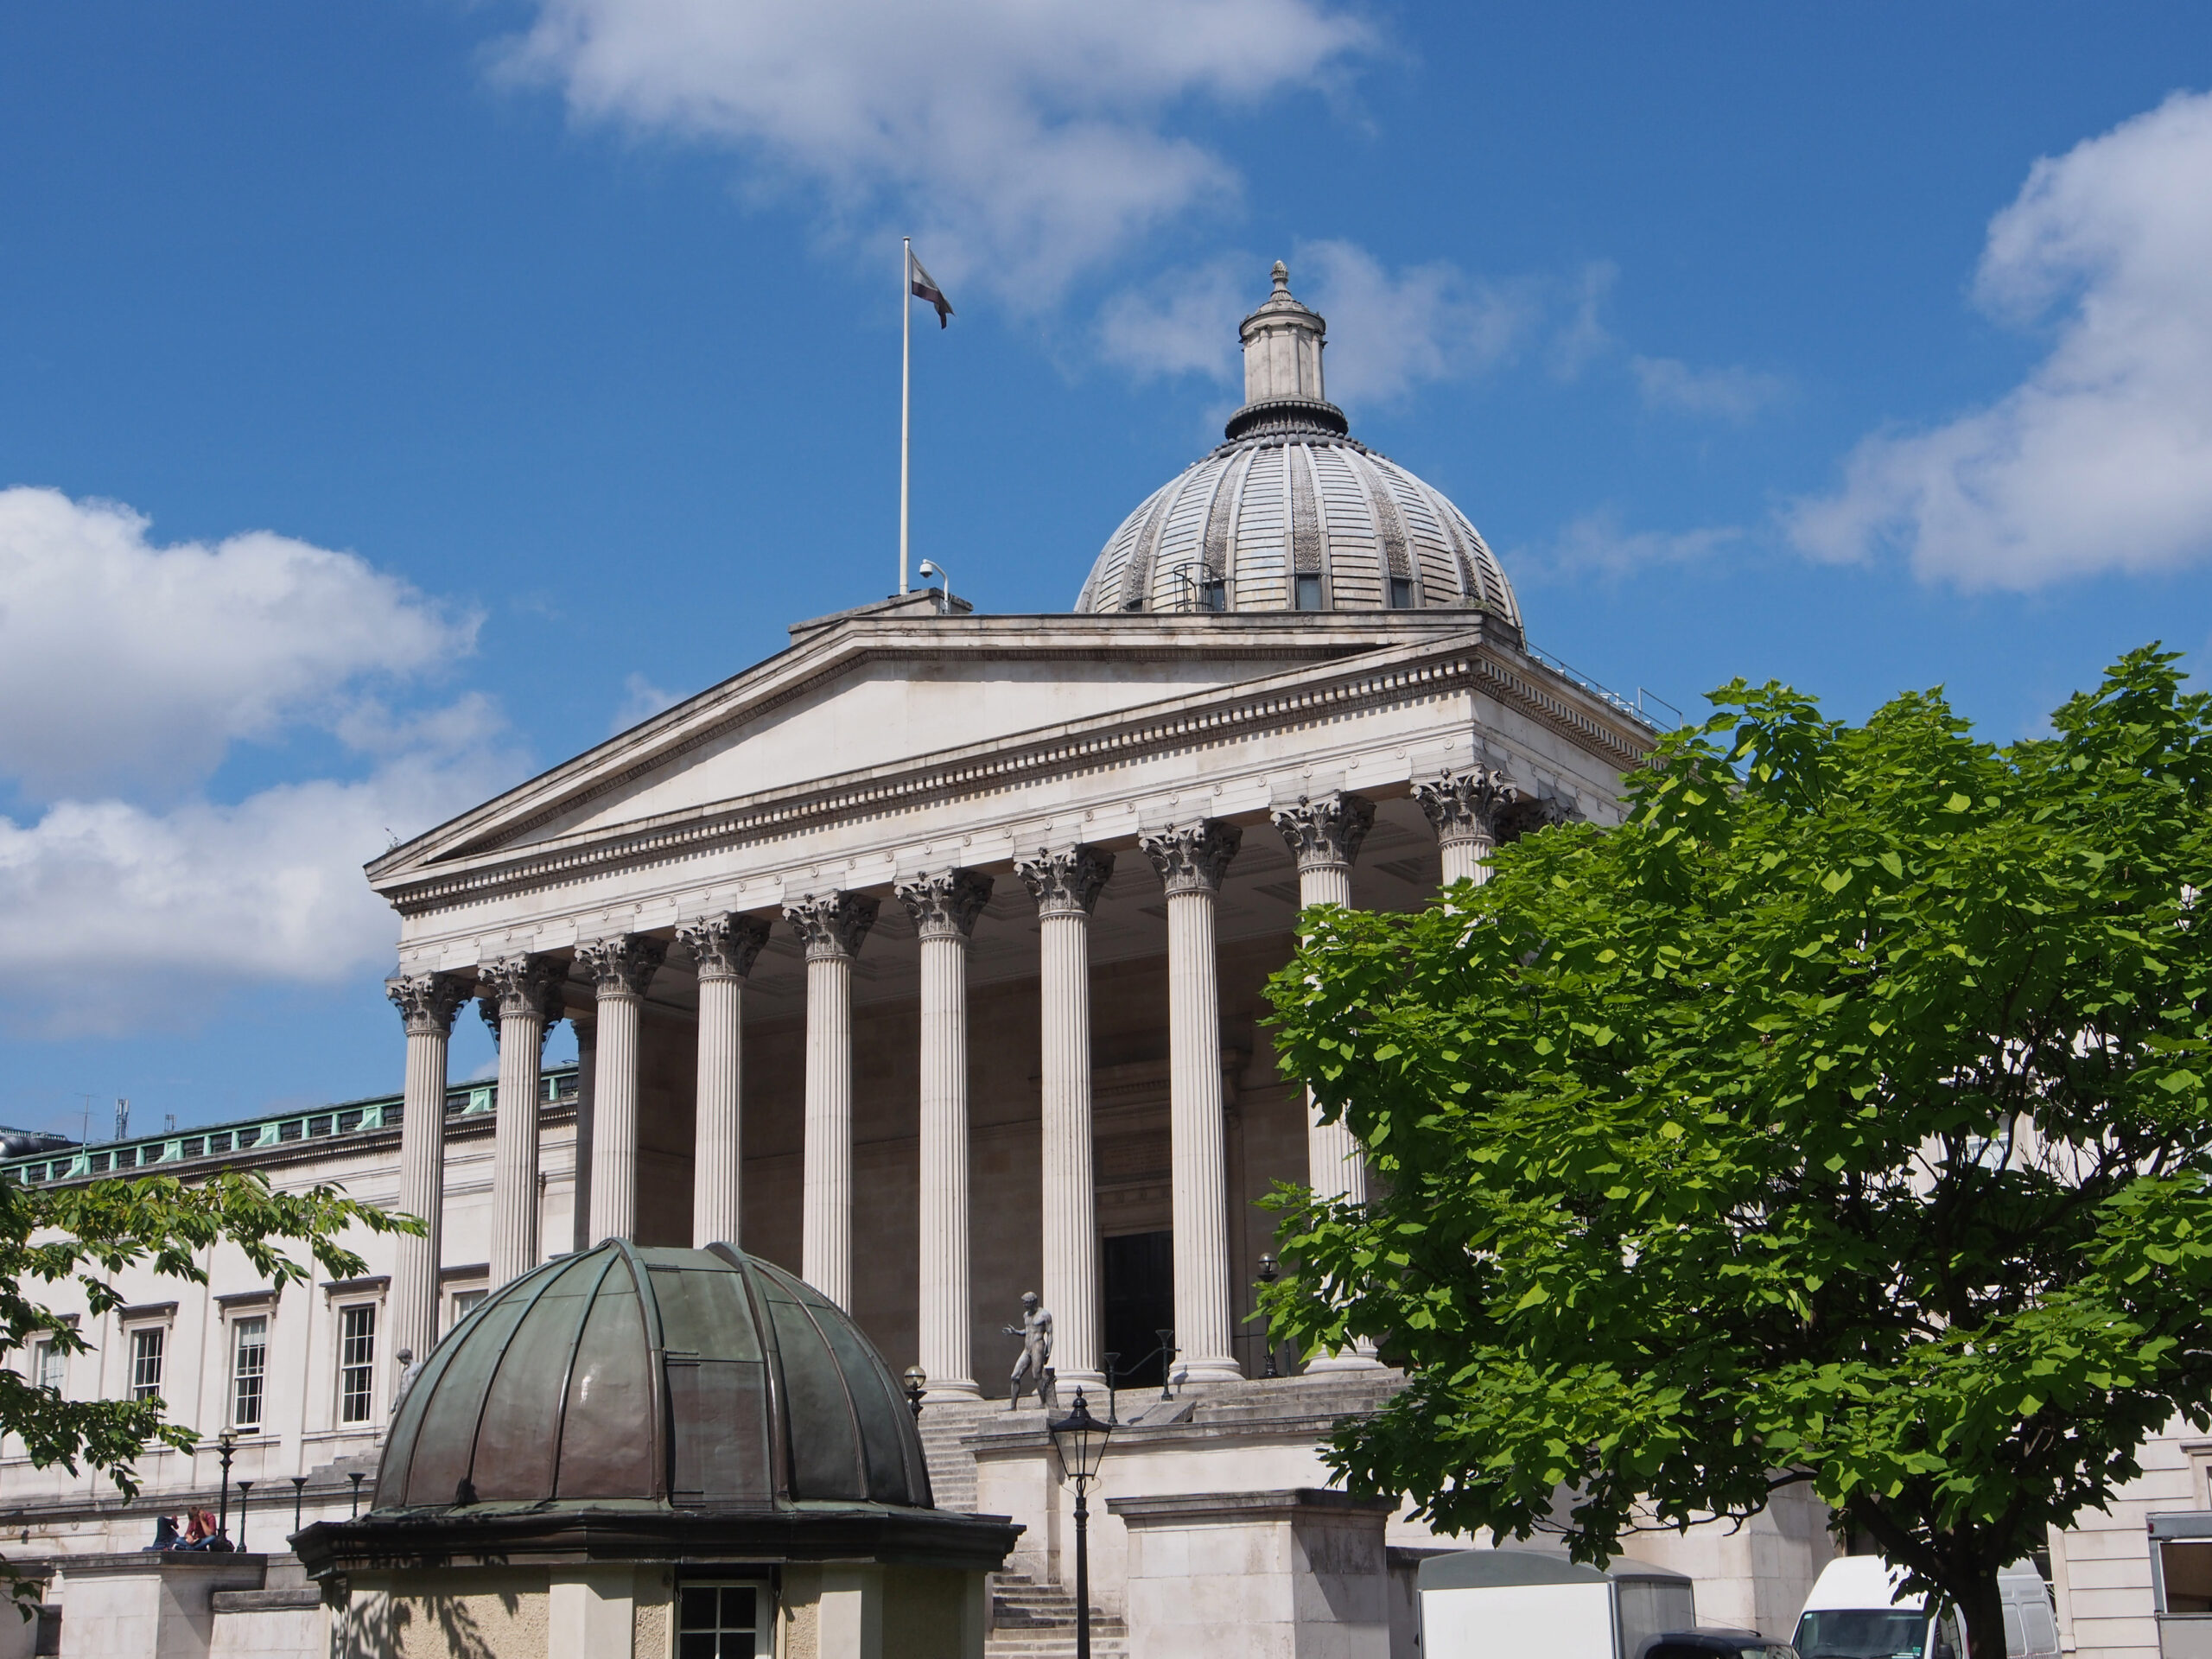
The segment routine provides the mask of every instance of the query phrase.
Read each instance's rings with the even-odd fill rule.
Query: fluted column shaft
[[[806,949],[807,1001],[803,1185],[802,1277],[838,1306],[850,1310],[852,1291],[852,1101],[851,963],[877,912],[878,900],[862,894],[834,893],[810,897],[784,908]]]
[[[1351,907],[1351,866],[1374,820],[1373,804],[1357,795],[1332,794],[1277,808],[1272,815],[1297,861],[1301,912],[1320,905]],[[1360,1142],[1344,1121],[1324,1122],[1312,1090],[1307,1090],[1309,1186],[1319,1198],[1363,1204],[1368,1197],[1367,1171]],[[1376,1368],[1373,1344],[1363,1339],[1350,1350],[1315,1356],[1307,1364],[1308,1371]]]
[[[444,1128],[450,1031],[454,1014],[467,995],[467,982],[455,976],[433,973],[397,977],[387,983],[387,993],[404,1015],[407,1039],[397,1208],[424,1221],[423,1236],[401,1235],[396,1239],[392,1291],[392,1354],[405,1349],[417,1360],[426,1357],[438,1336],[438,1276],[442,1261]]]
[[[969,934],[992,887],[990,879],[974,871],[953,870],[899,883],[897,894],[914,919],[920,943],[918,1309],[918,1356],[931,1395],[976,1395],[971,1352],[970,1222],[966,971]]]
[[[594,983],[596,1039],[589,1234],[593,1244],[612,1238],[634,1242],[637,1236],[637,1184],[642,1014],[645,994],[665,953],[665,944],[640,934],[600,940],[578,948],[576,963]]]
[[[592,1245],[591,1229],[592,1160],[594,1144],[596,1056],[596,1020],[592,1014],[571,1014],[570,1021],[577,1048],[577,1066],[571,1205],[570,1249],[581,1252]]]
[[[1215,905],[1220,880],[1242,838],[1240,830],[1222,820],[1210,820],[1141,837],[1166,887],[1169,939],[1171,1178],[1178,1367],[1191,1381],[1224,1380],[1242,1376],[1233,1353],[1228,1269],[1225,1143]]]
[[[677,935],[694,957],[699,987],[698,1039],[694,1151],[693,1243],[698,1249],[717,1242],[741,1244],[741,1206],[742,1001],[745,982],[767,936],[767,924],[759,918],[733,913],[681,927]]]
[[[1040,938],[1041,1060],[1042,1295],[1055,1325],[1054,1366],[1063,1383],[1103,1386],[1101,1297],[1092,1130],[1091,1028],[1088,973],[1088,932],[1091,912],[1113,867],[1112,855],[1101,849],[1078,847],[1022,859],[1016,867],[1039,905]]]
[[[479,976],[491,994],[483,1001],[487,1020],[494,1021],[500,1051],[494,1135],[493,1211],[489,1251],[491,1283],[494,1289],[536,1267],[540,1253],[538,1174],[539,1116],[542,1085],[542,1046],[550,1020],[559,1018],[559,967],[541,956],[504,958],[486,965]]]

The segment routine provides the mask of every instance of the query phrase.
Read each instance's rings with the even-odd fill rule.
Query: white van
[[[1966,1642],[1955,1610],[1946,1604],[1931,1611],[1924,1595],[1904,1595],[1896,1587],[1906,1574],[1874,1555],[1836,1559],[1824,1568],[1803,1608],[1794,1639],[1802,1659],[1966,1659]],[[2032,1562],[2021,1562],[2000,1573],[2009,1659],[2056,1659],[2059,1650],[2055,1614],[2048,1588]]]

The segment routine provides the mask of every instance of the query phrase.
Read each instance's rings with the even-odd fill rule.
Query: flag
[[[941,328],[946,327],[953,309],[941,289],[909,251],[908,257],[910,289],[912,296],[925,300],[933,306],[938,316]]]

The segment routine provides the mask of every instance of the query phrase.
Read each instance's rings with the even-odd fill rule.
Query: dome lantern
[[[1228,421],[1224,444],[1145,500],[1122,524],[1099,554],[1074,609],[1091,613],[1475,610],[1519,630],[1518,606],[1503,569],[1476,528],[1441,492],[1351,437],[1344,413],[1325,397],[1325,320],[1291,295],[1287,266],[1275,262],[1271,295],[1241,323],[1247,402]]]

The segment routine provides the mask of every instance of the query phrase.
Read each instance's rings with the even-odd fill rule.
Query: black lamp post
[[[914,1417],[918,1420],[922,1412],[928,1379],[926,1372],[917,1363],[908,1367],[903,1374],[904,1391]]]
[[[1155,1331],[1160,1340],[1160,1352],[1162,1359],[1163,1382],[1161,1399],[1165,1401],[1172,1399],[1173,1361],[1178,1351],[1175,1343],[1175,1332],[1170,1328],[1160,1328]]]
[[[1272,1253],[1263,1253],[1260,1260],[1258,1279],[1262,1285],[1273,1285],[1280,1276],[1280,1264]],[[1263,1326],[1262,1334],[1266,1345],[1266,1356],[1262,1376],[1268,1379],[1279,1376],[1274,1344],[1270,1332]]]
[[[352,1516],[356,1519],[359,1515],[359,1505],[361,1484],[365,1478],[365,1471],[349,1471],[348,1478],[352,1484]]]
[[[1107,1351],[1102,1356],[1109,1393],[1109,1413],[1108,1421],[1111,1424],[1118,1424],[1116,1403],[1117,1365],[1122,1355],[1117,1351]]]
[[[239,1553],[247,1553],[248,1503],[251,1489],[254,1482],[242,1478],[238,1484],[240,1493],[240,1534],[237,1547]]]
[[[1096,1419],[1089,1411],[1082,1389],[1078,1388],[1069,1415],[1046,1426],[1065,1471],[1075,1484],[1077,1640],[1077,1659],[1090,1659],[1090,1613],[1087,1553],[1087,1486],[1096,1478],[1113,1425]]]
[[[302,1506],[304,1489],[308,1478],[302,1474],[289,1478],[295,1491],[295,1534],[302,1529]]]
[[[237,1437],[234,1429],[226,1428],[217,1436],[221,1474],[219,1503],[218,1536],[227,1536],[227,1505],[231,1469],[235,1452]]]

